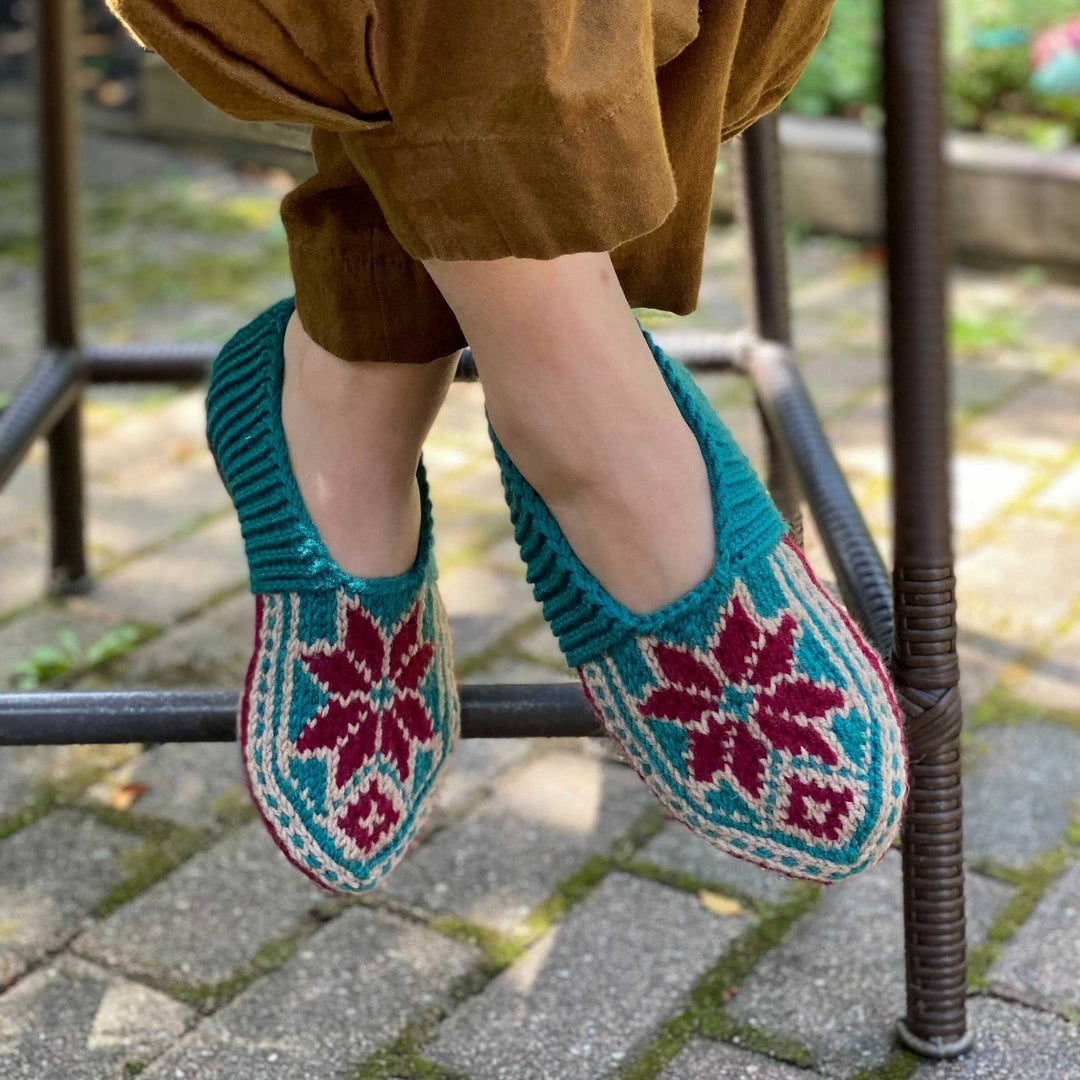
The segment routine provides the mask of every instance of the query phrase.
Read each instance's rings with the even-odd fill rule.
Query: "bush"
[[[1077,0],[944,0],[946,15],[945,47],[947,63],[948,120],[956,128],[987,131],[1025,138],[1042,146],[1056,146],[1080,137],[1080,99],[1055,97],[1035,91],[1030,85],[1031,69],[1026,41],[1031,34],[1077,14]],[[880,114],[880,0],[836,0],[829,31],[788,100],[788,109],[807,115],[857,116],[874,123]]]

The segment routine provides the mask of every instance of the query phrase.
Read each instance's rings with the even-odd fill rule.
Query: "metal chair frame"
[[[902,838],[907,1004],[897,1032],[903,1044],[930,1058],[955,1057],[973,1042],[965,1011],[966,978],[959,747],[960,715],[949,492],[949,405],[945,329],[945,171],[941,152],[940,0],[884,0],[883,40],[886,129],[886,218],[896,560],[891,581],[830,449],[792,356],[776,122],[771,116],[757,123],[741,140],[738,165],[751,297],[751,333],[737,336],[678,333],[658,336],[667,349],[694,369],[731,371],[751,378],[767,434],[769,488],[799,537],[803,499],[816,520],[846,604],[890,665],[905,714],[913,787]],[[0,487],[7,481],[38,435],[47,437],[51,536],[51,592],[87,592],[92,586],[84,548],[80,400],[85,384],[111,382],[193,383],[204,379],[215,350],[177,346],[82,348],[77,326],[77,97],[74,89],[73,6],[65,0],[39,0],[39,68],[44,348],[38,361],[0,416]],[[0,693],[0,745],[233,740],[238,695],[227,691]],[[465,686],[462,693],[464,738],[594,735],[600,732],[577,686]],[[466,349],[457,378],[475,379],[475,368]]]

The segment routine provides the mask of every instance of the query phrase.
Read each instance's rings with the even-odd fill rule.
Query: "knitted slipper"
[[[900,712],[881,660],[815,578],[754,471],[687,372],[663,353],[646,332],[645,337],[673,396],[702,449],[711,483],[718,556],[710,576],[686,595],[652,614],[636,615],[609,595],[574,554],[554,517],[491,432],[516,535],[534,592],[570,666],[577,668],[590,704],[657,798],[689,828],[726,852],[794,877],[828,882],[848,877],[882,857],[897,835],[906,796],[906,771]]]
[[[459,703],[454,681],[449,628],[436,586],[431,509],[423,464],[417,472],[423,512],[417,554],[409,572],[389,578],[357,578],[344,571],[328,553],[305,507],[290,464],[280,415],[284,331],[294,306],[291,298],[273,306],[230,339],[214,362],[207,397],[207,435],[219,471],[239,514],[256,604],[254,648],[237,717],[242,756],[250,793],[269,831],[290,860],[319,884],[337,892],[367,891],[402,858],[430,806],[433,787],[459,733]]]

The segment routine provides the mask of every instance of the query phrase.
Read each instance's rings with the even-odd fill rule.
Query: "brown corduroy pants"
[[[286,196],[282,206],[300,319],[315,341],[342,359],[425,362],[451,353],[465,344],[456,320],[420,262],[425,258],[485,260],[511,256],[542,259],[579,251],[609,251],[629,303],[684,314],[696,307],[718,145],[776,106],[790,90],[827,26],[830,0],[347,0],[108,0],[121,19],[205,98],[235,118],[312,124],[317,173]]]

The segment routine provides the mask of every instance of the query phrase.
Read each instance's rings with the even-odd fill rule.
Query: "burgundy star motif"
[[[755,801],[764,794],[766,766],[770,749],[778,749],[794,756],[809,755],[828,765],[838,765],[836,750],[814,723],[844,703],[843,695],[834,687],[818,684],[794,669],[793,651],[796,620],[785,612],[775,629],[757,622],[736,595],[719,622],[719,629],[704,652],[659,641],[645,647],[659,680],[639,706],[644,716],[681,723],[688,732],[688,765],[691,778],[698,783],[713,783],[718,775],[730,781],[741,794]],[[729,687],[752,695],[747,718],[740,718],[724,707],[725,692]]]
[[[412,743],[428,743],[434,736],[433,722],[420,689],[434,656],[432,643],[420,640],[422,601],[418,601],[389,637],[358,603],[348,609],[346,628],[337,645],[300,653],[304,669],[330,695],[328,700],[302,730],[295,744],[302,753],[328,749],[335,758],[334,781],[339,788],[378,754],[392,762],[403,782],[410,776]]]

